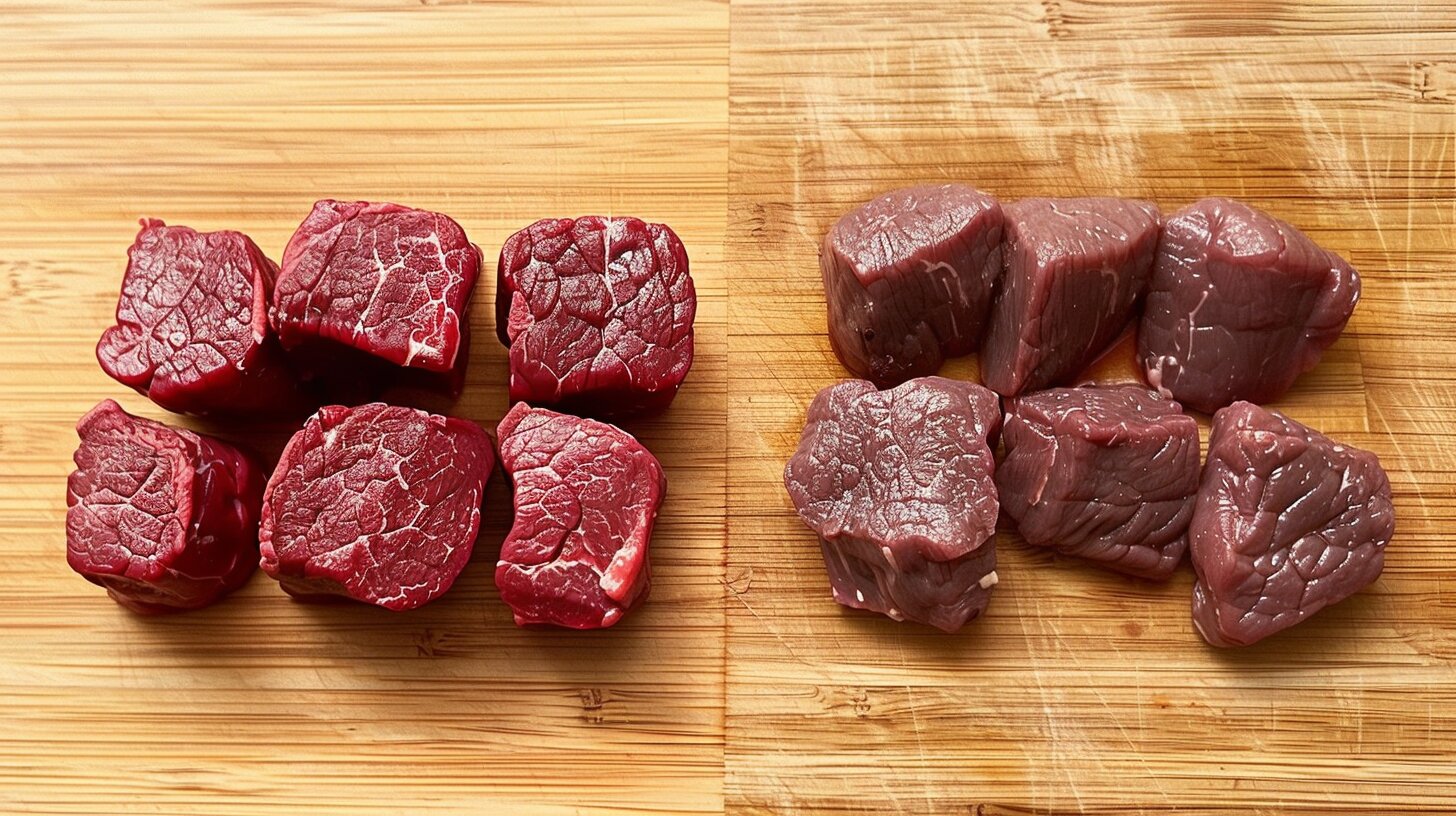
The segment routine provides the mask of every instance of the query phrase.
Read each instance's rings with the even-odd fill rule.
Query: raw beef
[[[67,559],[70,566],[88,580],[106,588],[116,602],[138,613],[157,613],[205,607],[245,583],[257,566],[257,523],[265,474],[247,453],[219,440],[127,414],[116,402],[106,399],[84,416],[76,427],[82,443],[73,456],[76,466],[67,483]]]
[[[657,459],[633,437],[615,426],[517,403],[501,421],[498,431],[502,465],[514,485],[514,524],[502,547],[495,579],[503,600],[512,608],[517,625],[548,624],[580,630],[610,627],[645,599],[650,589],[649,541],[666,489],[666,477]]]
[[[286,349],[299,350],[325,380],[338,369],[355,369],[370,356],[386,363],[431,373],[446,390],[458,394],[463,384],[468,357],[468,322],[466,308],[480,271],[482,256],[457,223],[445,215],[392,204],[320,200],[288,242],[273,299],[272,320]]]
[[[1063,383],[1090,365],[1117,339],[1131,319],[1151,272],[1159,231],[1159,212],[1152,203],[1118,198],[1101,197],[1063,199],[1029,198],[1006,206],[1005,272],[992,310],[981,359],[982,382],[1006,397]]]
[[[1384,550],[1394,531],[1394,515],[1388,478],[1374,453],[1343,445],[1297,422],[1246,402],[1237,402],[1214,415],[1207,460],[1190,529],[1191,554],[1197,577],[1193,595],[1193,622],[1206,641],[1215,646],[1247,646],[1298,623],[1369,585],[1382,571]]]
[[[482,496],[496,459],[489,436],[473,422],[378,402],[357,407],[325,406],[289,441],[265,492],[259,536],[263,569],[293,595],[305,598],[340,595],[396,611],[413,609],[448,591],[471,556],[479,525]]]
[[[996,396],[978,384],[926,376],[882,392],[864,380],[842,382],[821,391],[811,403],[800,444],[784,470],[785,485],[802,521],[819,536],[834,598],[842,604],[953,631],[983,612],[996,581],[994,536],[998,507],[993,455],[987,441],[997,433],[1001,414]]]
[[[1002,506],[1029,543],[1086,558],[1113,569],[1153,580],[1168,579],[1183,557],[1200,476],[1200,443],[1197,423],[1174,402],[1140,386],[1113,385],[1045,390],[1008,400],[1003,436],[1006,454],[995,475]]]
[[[300,413],[308,409],[267,321],[268,296],[277,268],[245,234],[229,231],[200,233],[186,227],[166,226],[161,220],[145,219],[131,249],[116,310],[116,324],[102,334],[95,353],[104,372],[170,410],[196,414],[273,415]]]
[[[1226,199],[1212,198],[1199,201],[1174,214],[1165,224],[1139,334],[1139,357],[1148,383],[1194,408],[1209,413],[1235,400],[1270,402],[1282,396],[1301,374],[1313,368],[1342,331],[1360,296],[1358,273],[1340,257],[1319,247],[1294,227],[1246,205]]]
[[[947,184],[899,189],[877,197],[842,217],[827,234],[819,257],[828,307],[829,336],[837,356],[852,373],[886,387],[937,371],[945,358],[972,352],[980,342],[994,285],[1001,274],[1001,241],[1004,218],[1000,204],[990,196],[964,185]]]
[[[588,415],[617,417],[657,412],[670,404],[692,364],[696,297],[684,246],[669,227],[636,219],[589,216],[575,219],[543,219],[509,237],[502,249],[498,266],[497,329],[501,341],[509,347],[509,398],[514,402],[523,401]]]

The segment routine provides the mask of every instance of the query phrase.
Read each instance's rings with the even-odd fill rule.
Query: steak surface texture
[[[289,441],[265,492],[259,536],[262,568],[291,594],[304,598],[343,596],[396,611],[412,609],[434,600],[450,588],[470,558],[479,528],[482,497],[496,459],[489,436],[475,423],[411,408],[372,403],[356,407],[324,406]]]
[[[987,441],[997,433],[1001,417],[997,396],[978,384],[926,376],[880,392],[868,380],[845,381],[822,390],[811,403],[800,444],[785,468],[783,481],[802,521],[819,536],[834,599],[845,606],[878,612],[895,619],[924,623],[952,633],[984,610],[996,581],[994,532],[999,508],[993,476],[994,458]]]
[[[1152,203],[1128,199],[1097,197],[1057,199],[1029,198],[1006,205],[1006,236],[1003,254],[1004,273],[992,310],[981,357],[982,382],[1006,397],[1066,383],[1106,351],[1130,323],[1151,274],[1159,233],[1159,212]]]
[[[609,424],[516,403],[498,426],[502,465],[514,484],[514,523],[502,547],[495,577],[502,599],[512,608],[517,625],[546,624],[576,629],[610,628],[646,598],[650,588],[649,544],[658,512],[666,492],[666,477],[657,459],[631,435]]]
[[[1372,583],[1382,571],[1384,551],[1394,532],[1395,520],[1388,479],[1375,454],[1345,445],[1282,415],[1246,402],[1236,402],[1214,415],[1207,460],[1190,529],[1190,547],[1197,578],[1193,593],[1192,618],[1201,635],[1214,646],[1247,646],[1301,622]]]
[[[1166,579],[1173,573],[1187,550],[1187,528],[1192,515],[1200,478],[1200,443],[1197,423],[1175,402],[1139,385],[1113,385],[1051,389],[1008,399],[1002,436],[1006,453],[995,474],[1002,507],[1029,543],[1084,558],[1115,570],[1153,580]]]
[[[850,372],[884,387],[936,372],[946,358],[968,354],[980,344],[994,287],[1001,273],[1001,243],[1004,218],[1000,204],[993,197],[964,185],[948,184],[900,189],[883,194],[846,214],[827,232],[819,257],[828,308],[829,336],[837,356]]]
[[[1244,204],[1227,199],[1209,198],[1194,203],[1171,216],[1165,225],[1139,331],[1139,361],[1149,384],[1195,409],[1210,413],[1239,399],[1263,404],[1280,398],[1302,374],[1313,368],[1344,328],[1357,303],[1361,288],[1358,274],[1344,259],[1320,247],[1293,226]]]
[[[696,297],[685,247],[671,228],[634,218],[589,216],[575,219],[543,219],[512,235],[502,247],[498,266],[497,329],[501,341],[509,347],[509,394],[511,400],[593,416],[620,417],[658,412],[671,402],[692,365]]]
[[[277,269],[251,239],[236,231],[203,232],[146,218],[128,254],[128,261],[116,309],[116,323],[102,334],[96,348],[97,361],[108,375],[172,411],[195,414],[278,416],[303,413],[308,407],[266,317],[269,295]]]
[[[395,366],[431,372],[445,388],[457,394],[463,384],[469,338],[466,309],[481,268],[482,256],[459,225],[448,216],[389,203],[345,202],[319,200],[288,242],[274,293],[271,318],[285,348],[301,350],[315,372],[327,377],[335,367],[359,367],[361,358],[349,349]]]
[[[105,399],[76,424],[81,443],[74,455],[76,469],[67,480],[67,559],[70,566],[88,580],[105,588],[116,602],[138,613],[168,612],[205,607],[245,583],[257,566],[257,522],[265,475],[249,454],[220,440],[128,414],[116,402]]]

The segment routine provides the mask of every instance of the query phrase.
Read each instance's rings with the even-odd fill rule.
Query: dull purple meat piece
[[[819,257],[828,308],[829,337],[836,353],[848,371],[887,387],[937,371],[946,358],[969,354],[980,342],[993,288],[1001,272],[1002,209],[995,199],[966,185],[947,184],[900,189],[881,195],[843,216],[827,234]]]
[[[1189,534],[1192,559],[1197,575],[1192,610],[1195,627],[1214,646],[1247,646],[1298,623],[1357,592],[1377,578],[1383,567],[1384,550],[1394,533],[1395,519],[1388,479],[1374,453],[1343,445],[1297,422],[1247,402],[1237,402],[1215,413],[1206,463]]]
[[[257,523],[265,473],[246,452],[217,439],[127,414],[116,402],[106,399],[80,420],[76,428],[82,443],[73,456],[77,468],[68,478],[66,527],[68,564],[88,580],[105,588],[117,603],[138,613],[170,612],[207,606],[245,583],[257,566]]]
[[[696,296],[685,248],[671,228],[628,217],[606,218],[590,216],[573,219],[543,219],[512,235],[501,250],[498,268],[496,315],[498,336],[509,348],[509,393],[512,401],[550,406],[575,413],[612,417],[652,414],[668,407],[693,363]]]
[[[1005,270],[991,313],[981,361],[982,382],[1006,397],[1065,383],[1102,355],[1128,325],[1150,276],[1159,233],[1159,210],[1150,202],[1108,197],[1056,199],[1032,198],[1006,205],[1006,239],[1003,258]]]
[[[660,462],[631,435],[609,424],[517,403],[498,426],[502,466],[512,479],[515,511],[513,525],[502,546],[495,578],[502,600],[511,607],[517,625],[547,624],[577,629],[610,628],[647,597],[650,587],[649,543],[667,484]]]
[[[1210,413],[1238,399],[1262,403],[1280,398],[1301,374],[1313,368],[1347,323],[1360,296],[1360,276],[1345,260],[1318,246],[1295,227],[1244,204],[1220,197],[1198,201],[1171,216],[1164,227],[1139,333],[1139,359],[1148,383],[1195,409]]]
[[[95,348],[98,360],[105,373],[170,410],[185,413],[272,416],[303,413],[308,406],[268,324],[267,303],[277,268],[246,235],[231,231],[204,233],[146,218],[131,248],[116,311],[116,324],[104,332]]]
[[[913,379],[888,391],[879,391],[867,380],[846,381],[822,390],[811,403],[800,444],[784,470],[785,485],[802,521],[819,536],[835,600],[844,605],[954,631],[984,611],[996,582],[994,533],[998,512],[993,455],[988,443],[1000,426],[1000,409],[996,396],[980,385],[936,377]]]
[[[396,611],[413,610],[448,591],[470,558],[478,531],[483,493],[496,459],[491,440],[476,423],[410,408],[374,403],[352,407],[323,406],[288,443],[265,492],[259,536],[262,569],[298,598],[343,596]]]
[[[1174,402],[1138,385],[1110,385],[1046,390],[1008,400],[1003,436],[1006,455],[995,473],[1001,504],[1027,542],[1091,560],[1115,570],[1156,581],[1172,575],[1187,549],[1186,533],[1200,479],[1200,448],[1198,424]]]
[[[320,200],[287,244],[273,297],[271,317],[285,348],[299,351],[309,367],[325,379],[343,369],[356,369],[372,361],[430,374],[416,379],[458,394],[464,382],[469,338],[466,310],[483,258],[458,224],[447,216],[394,204]]]

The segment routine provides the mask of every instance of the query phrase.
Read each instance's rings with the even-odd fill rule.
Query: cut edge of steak
[[[512,400],[585,415],[612,418],[652,415],[669,407],[693,363],[696,294],[685,246],[670,227],[631,217],[584,216],[564,219],[544,218],[511,235],[503,245],[497,268],[496,319],[498,337],[509,349],[509,393]]]
[[[1221,647],[1250,645],[1304,621],[1326,607],[1346,599],[1374,581],[1382,571],[1384,551],[1395,530],[1395,515],[1388,478],[1374,453],[1341,443],[1282,415],[1241,400],[1219,411],[1214,417],[1207,458],[1190,532],[1190,548],[1197,578],[1193,591],[1192,614],[1195,627],[1209,644]]]
[[[394,611],[406,611],[433,601],[449,590],[468,562],[478,534],[485,488],[496,463],[491,438],[474,422],[407,407],[372,403],[354,407],[325,405],[289,440],[264,494],[259,537],[262,569],[295,598],[324,601],[338,595]]]
[[[666,476],[657,458],[630,434],[610,424],[516,403],[498,425],[501,462],[513,486],[514,523],[502,546],[494,578],[502,599],[511,609],[517,626],[544,624],[577,629],[612,627],[648,597],[651,581],[649,545],[667,486]]]
[[[93,583],[102,586],[119,605],[141,614],[173,612],[207,606],[244,584],[257,566],[256,527],[264,480],[263,471],[248,453],[217,439],[128,414],[115,401],[105,399],[76,423],[81,443],[74,455],[76,469],[67,480],[67,560],[71,568]]]
[[[185,226],[168,226],[159,219],[142,219],[137,236],[130,249],[115,312],[115,323],[102,334],[96,346],[97,362],[108,375],[171,411],[194,414],[285,416],[304,412],[309,406],[268,322],[268,299],[278,269],[246,234],[227,230],[203,233]]]

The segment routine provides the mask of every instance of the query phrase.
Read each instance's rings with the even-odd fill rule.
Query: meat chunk
[[[249,237],[233,231],[201,233],[187,227],[167,226],[160,220],[145,219],[131,248],[116,311],[116,324],[102,334],[95,351],[104,372],[170,410],[191,414],[278,415],[303,413],[308,406],[267,322],[268,297],[277,268]]]
[[[888,391],[877,391],[870,381],[846,381],[822,390],[811,403],[799,447],[786,465],[784,483],[802,521],[819,536],[834,598],[843,605],[882,613],[896,620],[910,620],[953,632],[983,612],[996,581],[994,532],[999,508],[993,476],[994,459],[987,441],[997,433],[1001,417],[997,396],[979,385],[936,377],[913,379]]]
[[[447,216],[394,204],[321,200],[289,240],[273,298],[272,319],[285,348],[300,350],[327,377],[330,368],[357,368],[366,355],[396,366],[434,373],[437,384],[459,394],[468,360],[468,322],[466,310],[483,258],[458,224]]]
[[[1292,226],[1244,204],[1220,197],[1198,201],[1171,216],[1163,231],[1139,333],[1139,358],[1148,383],[1199,411],[1212,412],[1238,399],[1262,403],[1280,398],[1301,374],[1313,368],[1344,328],[1358,301],[1361,283],[1355,269],[1334,253],[1324,250]]]
[[[911,378],[935,373],[946,358],[968,354],[979,345],[994,286],[1001,273],[1002,208],[994,198],[965,185],[947,184],[900,189],[881,195],[843,216],[827,234],[819,257],[827,301],[829,334],[834,351],[848,370],[881,386],[892,386]]]
[[[1247,402],[1235,402],[1214,415],[1207,460],[1190,529],[1191,554],[1197,577],[1193,595],[1193,622],[1206,641],[1215,646],[1247,646],[1298,623],[1374,582],[1382,570],[1384,551],[1393,534],[1395,522],[1388,479],[1375,454],[1343,445],[1297,422]]]
[[[632,218],[588,217],[573,219],[543,219],[512,235],[502,247],[498,268],[497,328],[501,341],[509,347],[509,399],[595,416],[617,417],[658,412],[670,404],[692,364],[696,298],[685,247],[669,227]]]
[[[482,497],[496,458],[489,436],[471,421],[373,402],[359,407],[327,406],[319,410],[289,442],[265,491],[259,536],[262,568],[291,594],[303,598],[342,596],[396,611],[410,610],[436,599],[450,588],[471,556],[479,526]]]
[[[104,400],[81,419],[76,427],[81,443],[74,455],[76,470],[68,477],[66,527],[68,564],[88,580],[105,588],[116,602],[137,613],[158,613],[205,607],[245,583],[257,566],[256,529],[265,475],[249,454],[220,440],[128,414],[114,401]]]
[[[1006,397],[1065,383],[1092,363],[1112,345],[1130,321],[1150,275],[1159,233],[1159,212],[1152,203],[1118,198],[1099,197],[1063,199],[1032,198],[1006,205],[1005,272],[992,310],[981,359],[982,381]]]
[[[646,598],[650,587],[649,543],[666,487],[665,475],[657,459],[633,437],[615,426],[517,403],[501,421],[498,430],[502,465],[514,483],[514,526],[502,546],[495,577],[502,599],[512,608],[517,625],[548,624],[580,630],[611,627]]]
[[[1008,400],[1003,435],[1006,454],[995,475],[1002,506],[1029,543],[1094,561],[1112,569],[1148,579],[1164,580],[1173,573],[1187,549],[1187,532],[1200,479],[1200,446],[1198,424],[1176,403],[1140,386],[1113,385],[1045,390]]]

